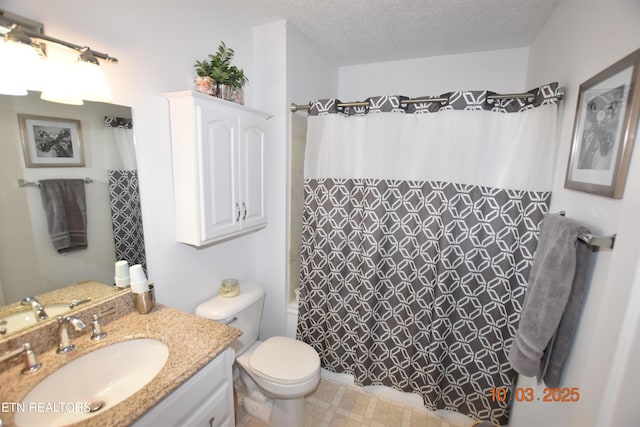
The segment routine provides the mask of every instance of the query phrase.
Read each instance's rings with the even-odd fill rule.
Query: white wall
[[[636,272],[624,319],[620,329],[620,334],[607,385],[603,392],[605,396],[598,415],[597,425],[624,426],[636,425],[640,416],[640,411],[636,399],[630,397],[637,395],[638,387],[640,380],[640,366],[637,362],[637,356],[640,352],[640,310],[636,309],[640,306],[640,262],[636,262]]]
[[[255,236],[251,235],[202,249],[196,249],[176,242],[175,235],[168,104],[162,93],[191,88],[194,74],[193,63],[216,51],[220,39],[236,51],[236,63],[244,68],[251,80],[246,89],[247,105],[254,103],[253,89],[257,73],[252,63],[253,52],[252,25],[243,16],[220,5],[214,6],[208,0],[194,0],[187,2],[158,2],[149,0],[131,1],[88,2],[80,0],[58,0],[52,3],[35,0],[0,0],[0,8],[43,22],[47,34],[111,54],[119,59],[120,64],[103,64],[114,95],[114,103],[132,106],[136,138],[144,227],[150,279],[155,281],[158,301],[191,312],[199,302],[217,293],[221,278],[234,275],[240,279],[255,279]]]
[[[339,98],[345,102],[365,99],[372,96],[387,95],[403,95],[413,97],[435,95],[450,91],[465,90],[491,90],[503,93],[519,92],[527,89],[525,81],[529,48],[519,48],[422,58],[340,67],[339,72]]]
[[[337,96],[339,83],[338,64],[334,58],[322,51],[297,28],[289,23],[287,27],[287,95],[288,99],[287,108],[291,102],[298,104],[306,104],[312,100],[322,98],[329,98]]]
[[[262,319],[262,339],[275,335],[284,335],[285,319],[284,305],[286,284],[284,258],[286,249],[285,245],[286,167],[286,44],[286,25],[283,20],[253,28],[255,68],[260,70],[257,98],[257,107],[273,115],[268,122],[268,136],[266,152],[266,206],[268,226],[256,235],[256,274],[259,285],[265,287],[266,295]]]
[[[636,424],[640,413],[637,403],[625,406],[624,402],[637,402],[636,393],[620,395],[610,393],[607,388],[625,312],[633,301],[629,299],[639,254],[640,223],[637,216],[640,211],[640,158],[637,147],[633,155],[623,200],[615,200],[564,189],[563,185],[570,147],[572,130],[579,84],[640,47],[640,4],[635,0],[561,0],[530,48],[527,86],[534,86],[555,79],[567,88],[567,95],[560,108],[558,157],[551,206],[551,211],[565,210],[568,216],[581,221],[596,233],[617,233],[615,250],[598,253],[594,258],[595,265],[589,291],[566,370],[563,386],[580,388],[580,401],[576,403],[515,403],[512,419],[512,426],[581,426],[614,425],[597,421],[598,414],[612,405],[620,405],[626,408],[635,407]],[[533,381],[521,379],[520,386],[531,386]]]
[[[265,287],[267,295],[264,308],[262,338],[286,334],[286,306],[289,300],[288,271],[289,161],[290,155],[289,138],[290,102],[306,102],[312,98],[336,96],[337,90],[337,66],[299,31],[283,20],[254,27],[254,54],[256,69],[260,70],[256,93],[257,107],[275,116],[269,121],[269,137],[267,151],[267,205],[268,227],[258,233],[256,237],[257,282]]]

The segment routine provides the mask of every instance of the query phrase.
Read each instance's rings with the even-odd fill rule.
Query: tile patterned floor
[[[464,424],[445,419],[427,411],[405,406],[363,391],[353,386],[347,386],[330,381],[323,378],[315,391],[305,398],[305,427],[451,427],[464,427]],[[238,411],[236,423],[237,427],[266,427],[266,424],[248,415],[242,406],[245,389],[240,380],[236,380],[235,384],[238,397]]]

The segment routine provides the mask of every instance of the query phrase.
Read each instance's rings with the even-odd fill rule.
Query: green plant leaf
[[[232,59],[234,58],[235,52],[232,48],[227,47],[223,40],[221,41],[215,54],[208,54],[208,60],[196,61],[194,66],[199,77],[204,77],[209,76],[218,83],[222,84],[226,84],[239,89],[243,87],[248,81],[243,69],[239,68],[231,63]]]

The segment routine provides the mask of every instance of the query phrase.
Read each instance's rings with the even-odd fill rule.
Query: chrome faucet
[[[29,373],[34,372],[42,366],[39,362],[38,364],[35,354],[31,348],[31,346],[29,343],[25,343],[17,349],[0,354],[0,363],[6,360],[20,355],[24,355],[24,367],[21,372],[23,373]]]
[[[75,331],[81,331],[85,326],[84,322],[78,318],[74,316],[57,316],[58,326],[57,330],[58,342],[58,353],[65,353],[69,352],[75,348],[75,347],[71,342],[69,334],[68,326],[72,325]]]
[[[47,320],[49,317],[46,312],[45,309],[35,297],[28,296],[21,301],[21,305],[29,305],[33,311],[36,317],[37,321]]]

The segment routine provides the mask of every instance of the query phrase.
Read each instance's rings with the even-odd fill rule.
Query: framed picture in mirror
[[[640,109],[640,48],[580,85],[574,125],[572,146],[565,181],[565,188],[572,189],[613,198],[622,198],[638,124]]]
[[[85,166],[84,156],[81,137],[81,124],[79,120],[70,119],[18,114],[23,148],[26,167],[30,168],[41,167],[81,167]]]

